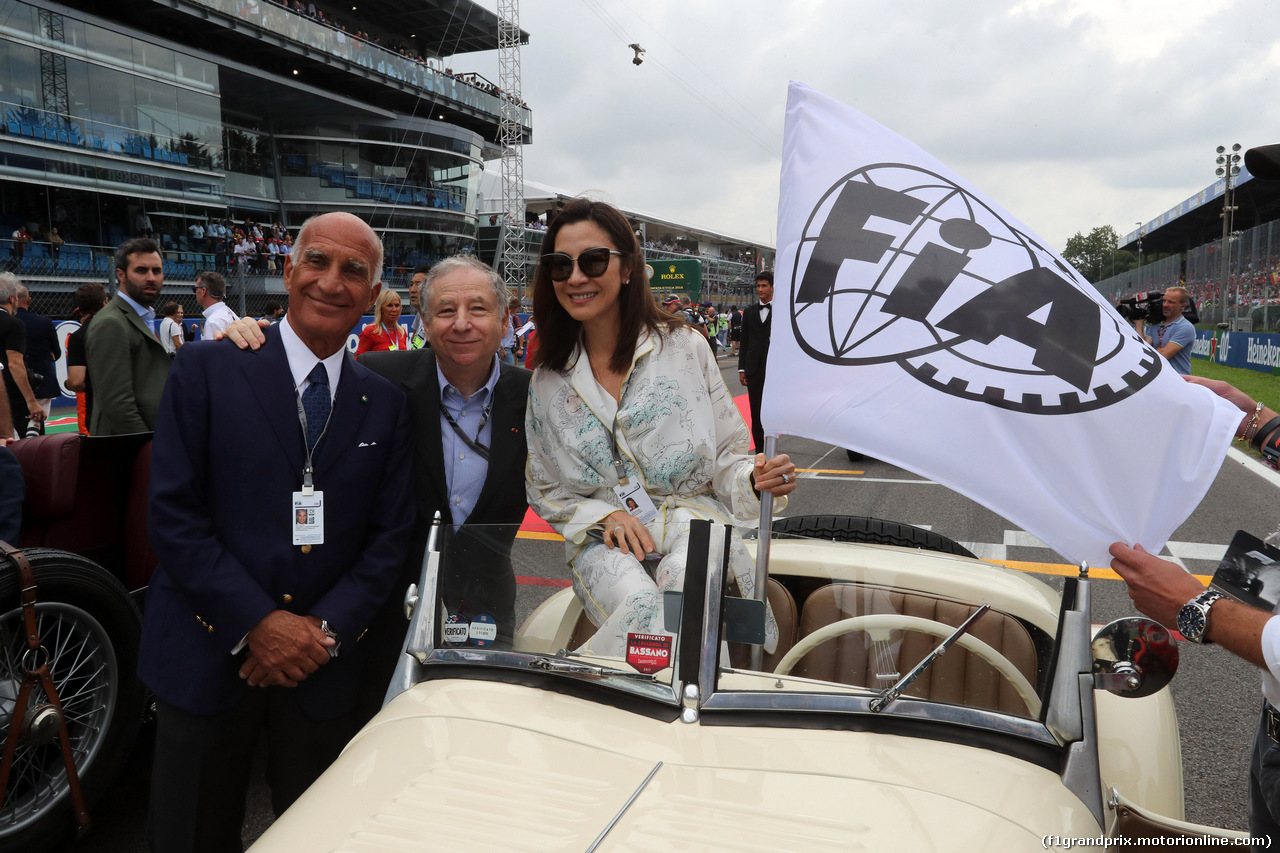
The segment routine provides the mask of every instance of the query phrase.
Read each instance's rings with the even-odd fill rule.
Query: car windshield
[[[435,608],[420,608],[407,643],[411,665],[392,693],[419,681],[456,674],[456,668],[538,672],[554,680],[601,685],[605,691],[635,694],[685,712],[785,710],[928,718],[1025,733],[1044,723],[1060,657],[1055,653],[1064,608],[1079,607],[1074,595],[1063,595],[1064,581],[966,557],[926,550],[791,536],[769,540],[768,607],[754,599],[757,539],[720,525],[694,521],[689,530],[687,552],[627,564],[593,532],[570,544],[546,527],[438,529],[438,558],[426,570],[418,598],[437,602]]]

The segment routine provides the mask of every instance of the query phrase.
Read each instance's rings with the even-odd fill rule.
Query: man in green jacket
[[[94,390],[94,409],[89,427],[90,435],[101,436],[148,432],[153,430],[171,360],[154,331],[155,304],[163,284],[163,262],[159,248],[150,238],[127,240],[116,249],[115,258],[118,292],[96,316],[87,333],[86,352],[88,371]]]

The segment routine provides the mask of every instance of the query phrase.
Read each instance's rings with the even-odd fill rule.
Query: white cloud
[[[909,0],[891,5],[867,0],[741,0],[731,3],[654,0],[558,0],[523,4],[520,24],[531,36],[522,53],[523,96],[534,111],[534,144],[525,149],[525,177],[572,191],[601,189],[622,205],[767,242],[775,235],[782,128],[787,82],[794,78],[855,107],[924,148],[996,199],[1059,250],[1071,234],[1109,224],[1124,234],[1211,183],[1213,148],[1239,141],[1246,147],[1280,141],[1268,114],[1280,57],[1268,34],[1275,17],[1266,0],[1232,2],[1023,0],[1012,6],[995,0]],[[451,65],[498,80],[497,52],[455,57]],[[632,41],[647,48],[644,65],[632,65]]]

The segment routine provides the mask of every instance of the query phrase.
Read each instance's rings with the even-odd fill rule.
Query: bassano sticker
[[[628,633],[626,661],[638,671],[647,674],[652,674],[669,666],[671,662],[672,636],[668,635],[659,635],[636,633]]]
[[[442,629],[443,639],[446,644],[458,646],[465,644],[468,640],[470,632],[469,624],[459,615],[455,614],[448,617]]]
[[[497,629],[496,622],[493,617],[487,614],[478,614],[471,622],[469,627],[470,641],[472,645],[482,648],[492,645],[497,638]]]

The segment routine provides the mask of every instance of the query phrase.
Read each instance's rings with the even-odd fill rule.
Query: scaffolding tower
[[[520,53],[519,0],[498,0],[500,117],[498,141],[501,147],[501,168],[503,216],[500,245],[501,273],[511,293],[519,298],[524,298],[526,283],[524,220],[525,210],[522,143],[523,139]]]

